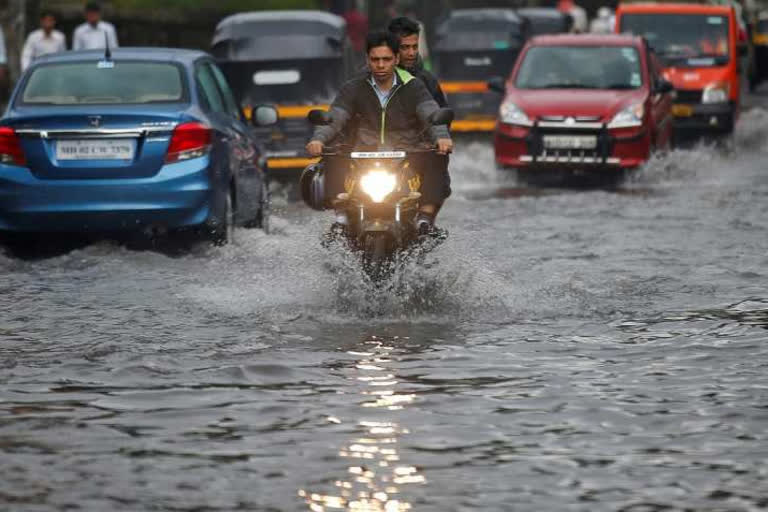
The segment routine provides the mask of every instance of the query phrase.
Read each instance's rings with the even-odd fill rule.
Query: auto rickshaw
[[[213,38],[211,51],[226,75],[246,117],[250,117],[251,109],[258,104],[275,104],[280,119],[277,125],[267,128],[253,128],[264,142],[267,153],[267,167],[271,177],[291,179],[315,160],[308,157],[304,149],[313,129],[306,119],[309,111],[315,109],[327,109],[346,78],[352,74],[358,61],[349,43],[344,18],[322,11],[265,11],[241,13],[227,17],[218,24]]]
[[[528,38],[528,25],[526,20],[517,15],[513,9],[495,8],[455,9],[436,29],[436,42],[432,55],[432,64],[441,81],[441,86],[456,117],[451,127],[454,132],[490,132],[494,130],[501,97],[498,93],[488,90],[487,81],[488,76],[507,76],[512,69],[519,53]]]
[[[752,36],[755,49],[755,75],[757,83],[768,79],[768,11],[764,11],[759,14]]]
[[[560,11],[556,8],[550,7],[529,7],[516,10],[517,14],[528,20],[529,24],[530,37],[538,35],[549,34],[568,33],[572,31],[574,19],[571,15]]]

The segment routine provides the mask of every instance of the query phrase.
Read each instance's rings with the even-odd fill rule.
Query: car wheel
[[[269,184],[267,180],[263,178],[262,183],[261,204],[256,219],[256,227],[261,228],[268,235],[270,231],[271,203],[271,196],[269,188]]]
[[[210,239],[215,246],[222,246],[234,241],[234,233],[236,222],[235,204],[233,198],[234,194],[234,190],[230,189],[225,198],[223,211],[212,219],[208,227]]]

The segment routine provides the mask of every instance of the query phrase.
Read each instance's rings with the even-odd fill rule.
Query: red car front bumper
[[[495,157],[498,166],[521,169],[572,168],[576,170],[616,170],[637,168],[648,160],[651,153],[651,136],[644,126],[610,129],[600,123],[569,124],[565,123],[537,123],[532,126],[521,126],[498,123],[494,138]],[[544,139],[548,136],[563,137],[595,137],[596,145],[587,149],[545,149]]]

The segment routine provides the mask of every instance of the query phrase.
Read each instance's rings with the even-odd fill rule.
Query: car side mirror
[[[312,109],[308,114],[307,118],[309,122],[313,125],[318,126],[324,126],[332,124],[332,117],[329,112],[319,109]]]
[[[657,83],[656,92],[660,94],[664,94],[672,92],[674,89],[674,85],[669,81],[664,79],[660,79]]]
[[[273,106],[267,105],[259,105],[254,107],[251,114],[251,122],[254,127],[261,127],[270,126],[276,124],[279,119],[279,115],[277,111]]]
[[[440,108],[431,115],[429,120],[432,125],[447,125],[453,122],[454,116],[454,111],[449,108]]]
[[[503,94],[506,92],[506,88],[504,79],[498,76],[494,76],[487,81],[488,88],[489,90]]]

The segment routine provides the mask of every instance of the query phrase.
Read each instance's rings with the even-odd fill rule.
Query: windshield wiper
[[[553,83],[555,84],[548,84],[533,88],[537,89],[595,89],[599,87],[581,84]]]
[[[661,51],[657,52],[658,56],[669,59],[685,59],[690,58],[690,55],[683,52],[677,51]]]
[[[604,87],[606,89],[623,90],[634,89],[638,87],[629,84],[623,83],[619,83],[615,84],[611,84]]]

